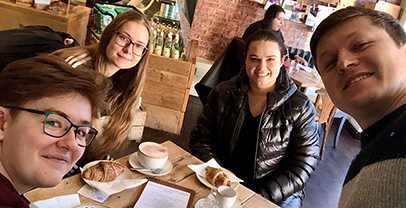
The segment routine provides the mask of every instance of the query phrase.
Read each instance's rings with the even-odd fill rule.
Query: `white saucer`
[[[195,208],[221,208],[219,204],[217,204],[215,199],[213,195],[211,194],[210,194],[205,198],[199,199],[195,205]],[[242,208],[241,203],[237,198],[235,202],[231,207],[228,208]]]
[[[207,198],[201,198],[203,199],[199,199],[195,205],[195,208],[216,208],[219,206],[216,203]]]
[[[237,198],[235,202],[231,207],[228,208],[241,208],[242,206],[241,207],[241,203]],[[207,198],[215,203],[217,207],[221,207],[216,203],[216,200],[212,194],[210,193],[207,197]]]
[[[167,174],[171,172],[172,168],[173,167],[171,162],[168,159],[167,161],[163,166],[164,171],[160,174],[156,174],[152,173],[149,171],[144,170],[140,169],[141,170],[136,170],[136,171],[146,175],[153,176],[162,176]],[[139,163],[138,154],[139,153],[135,152],[134,153],[130,155],[129,159],[129,163],[131,167],[136,168],[145,168]]]

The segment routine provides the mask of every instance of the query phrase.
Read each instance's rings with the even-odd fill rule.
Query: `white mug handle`
[[[217,201],[217,190],[212,188],[211,190],[211,194],[216,198]]]

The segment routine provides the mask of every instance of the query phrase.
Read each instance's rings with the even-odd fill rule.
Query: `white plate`
[[[214,189],[218,188],[217,187],[211,184],[207,181],[205,177],[201,176],[200,175],[196,173],[196,175],[199,181],[209,188]],[[239,182],[232,182],[231,184],[231,188],[235,189],[239,186]],[[222,169],[226,172],[227,175],[234,175],[233,173],[226,169]]]
[[[160,174],[156,174],[149,172],[151,171],[145,170],[136,170],[136,171],[146,175],[153,176],[162,176],[167,174],[170,173],[173,167],[171,162],[168,159],[167,161],[163,166],[164,171]],[[136,168],[145,168],[139,163],[138,154],[136,151],[135,153],[131,154],[129,158],[129,163],[131,167]]]
[[[83,205],[79,205],[72,208],[111,208],[109,207],[104,205],[94,204],[81,204]]]
[[[216,203],[207,198],[201,198],[203,199],[199,199],[195,205],[195,208],[217,208],[217,205],[215,204]]]
[[[115,180],[114,180],[110,182],[126,179],[132,179],[132,175],[130,170],[124,165],[123,165],[125,168],[123,173],[118,176]],[[108,183],[106,182],[99,182],[90,180],[83,178],[82,173],[81,175],[82,179],[89,185],[96,188],[93,184],[100,183]],[[102,160],[97,160],[98,161],[94,161],[90,162],[83,167],[81,172],[83,173],[83,171],[92,166],[98,163]],[[103,160],[107,162],[112,162],[114,161]]]

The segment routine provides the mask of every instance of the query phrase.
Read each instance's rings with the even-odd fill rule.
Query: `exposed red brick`
[[[262,19],[265,13],[264,5],[248,0],[198,0],[197,3],[194,16],[194,20],[191,27],[189,38],[193,38],[199,40],[198,56],[210,60],[214,60],[221,54],[232,39],[236,36],[241,37],[247,27],[252,23]],[[281,28],[285,40],[285,44],[289,46],[297,47],[308,50],[310,37],[312,33],[311,28],[301,24],[288,21],[285,21],[285,25]]]

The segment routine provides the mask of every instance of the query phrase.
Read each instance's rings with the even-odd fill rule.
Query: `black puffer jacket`
[[[255,171],[252,175],[257,183],[264,197],[276,203],[303,189],[306,181],[314,170],[319,156],[319,146],[317,130],[314,115],[314,107],[310,100],[296,88],[283,68],[277,80],[275,93],[268,93],[267,104],[261,115],[261,121],[257,139],[257,144]],[[219,84],[211,93],[202,113],[197,120],[197,125],[191,134],[190,149],[192,154],[204,161],[215,158],[226,168],[230,162],[230,158],[237,142],[246,111],[249,110],[247,93],[249,86],[248,77],[244,70],[231,80]]]

